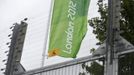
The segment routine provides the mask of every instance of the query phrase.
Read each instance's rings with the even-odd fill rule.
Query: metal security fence
[[[85,64],[87,66],[91,66],[91,61],[97,60],[102,58],[105,56],[94,57],[90,56],[86,56],[88,57],[85,57],[69,61],[53,65],[44,67],[42,68],[37,69],[21,73],[17,74],[18,75],[84,75],[81,73],[85,73],[87,75],[92,75],[88,72],[87,72],[86,68],[84,68],[83,69],[82,64]],[[100,64],[102,63],[100,62],[99,62]]]
[[[82,69],[80,64],[76,64],[78,65],[68,66],[70,67],[64,67],[57,69],[53,70],[49,70],[45,72],[42,72],[43,75],[79,75],[79,72],[83,70]],[[37,75],[39,75],[38,73]]]

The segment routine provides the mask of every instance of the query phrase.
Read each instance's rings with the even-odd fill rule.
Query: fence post
[[[27,27],[27,23],[23,21],[22,20],[20,24],[16,23],[15,22],[14,26],[13,26],[9,29],[12,29],[13,33],[12,34],[11,33],[9,37],[11,40],[11,44],[10,42],[9,49],[10,49],[9,52],[8,56],[7,61],[5,72],[5,75],[15,75],[16,73],[17,72],[24,71],[24,69],[20,63],[22,52],[24,41]]]
[[[118,75],[118,55],[117,55],[114,42],[115,42],[115,38],[118,38],[119,33],[120,29],[120,22],[119,24],[120,16],[120,5],[121,1],[119,0],[108,0],[108,19],[107,34],[106,49],[106,58],[105,62],[106,62],[105,66],[105,70],[104,74],[105,73],[104,75]]]

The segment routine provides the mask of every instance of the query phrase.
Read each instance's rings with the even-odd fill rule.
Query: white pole
[[[45,66],[44,65],[45,60],[45,56],[47,56],[46,53],[48,47],[49,35],[51,23],[52,16],[52,12],[54,4],[54,0],[51,0],[51,2],[49,14],[48,25],[46,26],[47,28],[45,35],[46,35],[45,38],[43,51],[42,56],[41,67]]]

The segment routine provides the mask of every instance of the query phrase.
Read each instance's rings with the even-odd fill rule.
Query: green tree
[[[134,0],[121,0],[121,10],[120,14],[121,12],[120,27],[121,32],[122,30],[121,36],[122,36],[128,41],[134,45],[134,21],[133,23],[134,19]],[[106,29],[108,17],[108,7],[106,3],[105,4],[103,0],[98,0],[97,6],[98,5],[99,7],[98,12],[100,13],[100,17],[95,17],[90,20],[89,21],[89,25],[93,28],[93,32],[96,36],[96,38],[100,41],[96,44],[98,45],[101,45],[104,41],[106,38]],[[129,75],[132,75],[134,72],[134,65],[131,63],[134,63],[134,53],[129,53],[131,54],[127,54],[123,57],[119,59],[119,75],[127,75],[129,72]],[[93,75],[104,75],[101,73],[99,74],[95,73],[99,70],[102,71],[102,67],[103,69],[102,65],[97,65],[100,63],[95,62],[91,62],[91,66],[89,66],[89,67],[85,65],[84,68],[88,67],[87,72],[89,72]],[[96,66],[99,66],[96,68],[97,69],[93,71],[93,70],[90,69]],[[84,75],[84,73],[80,74],[83,75]],[[101,66],[101,68],[97,68],[99,67]],[[93,49],[92,51],[94,51]],[[92,65],[93,64],[95,65]],[[127,65],[124,65],[125,64]]]

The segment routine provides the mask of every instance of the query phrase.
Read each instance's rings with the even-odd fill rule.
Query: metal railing
[[[82,68],[82,65],[83,63],[89,65],[90,66],[91,61],[97,60],[105,57],[103,56],[94,57],[92,56],[86,56],[88,57],[84,57],[73,60],[60,63],[53,65],[48,66],[41,68],[29,71],[27,71],[22,73],[16,74],[19,75],[81,75],[80,72],[86,72],[86,70]],[[88,74],[89,73],[85,74],[88,75]]]

